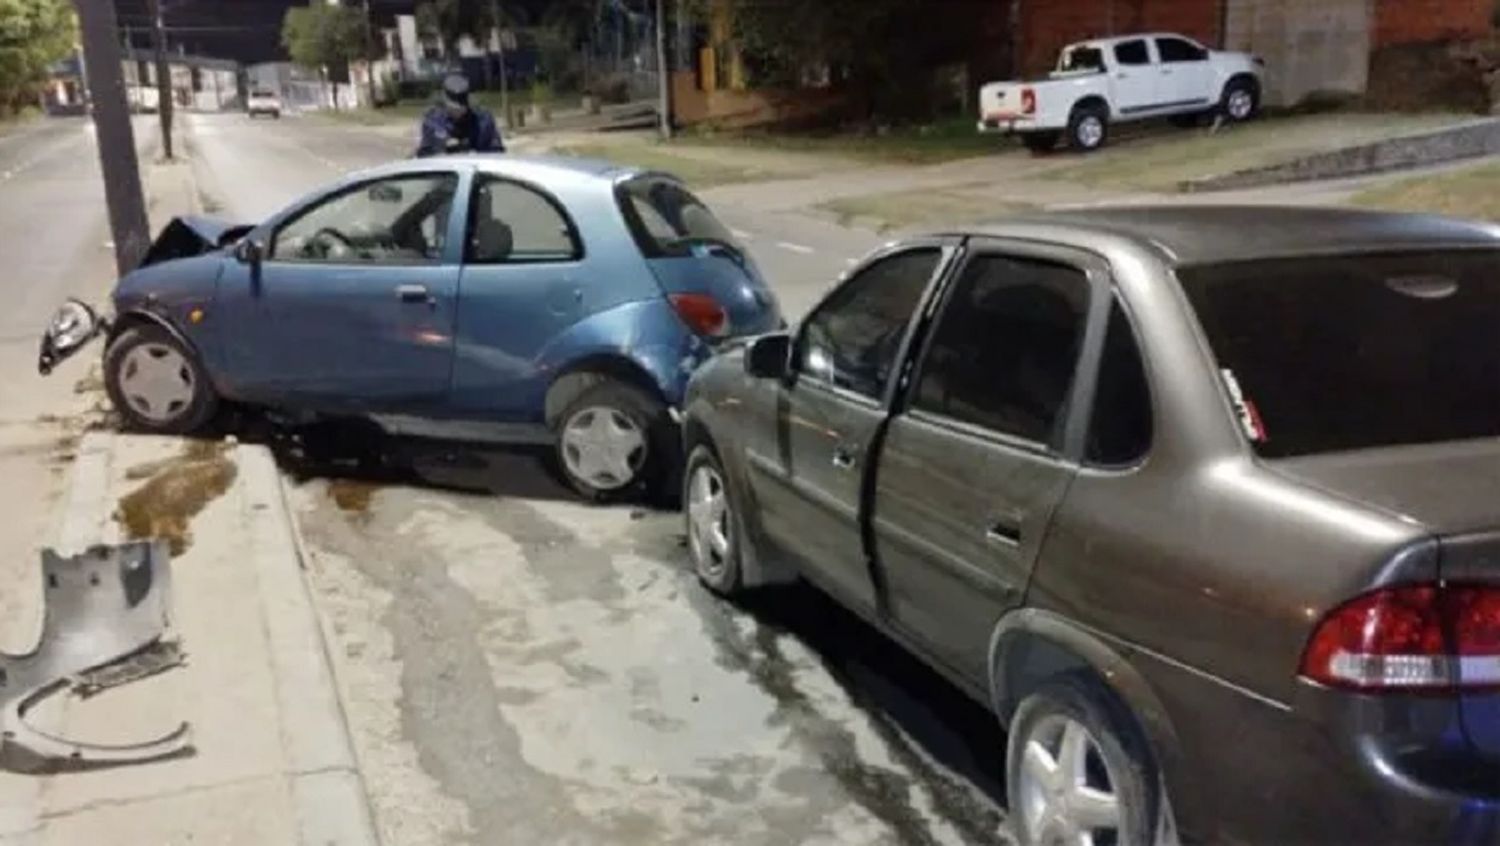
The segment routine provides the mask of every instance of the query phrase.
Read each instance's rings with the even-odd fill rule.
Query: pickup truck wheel
[[[1042,154],[1054,151],[1061,137],[1061,133],[1056,131],[1026,132],[1020,135],[1021,142],[1026,149],[1035,154]]]
[[[1067,130],[1068,145],[1077,151],[1090,152],[1099,149],[1107,142],[1109,127],[1108,117],[1104,110],[1096,106],[1083,106],[1075,110],[1070,118]]]
[[[1235,79],[1226,86],[1221,102],[1220,111],[1226,120],[1237,123],[1247,121],[1255,117],[1259,110],[1260,91],[1255,82],[1247,79]]]
[[[618,500],[643,490],[649,496],[662,496],[665,482],[675,469],[675,432],[665,404],[639,388],[619,381],[604,381],[585,391],[564,410],[555,423],[556,465],[565,481],[585,498],[598,502]]]
[[[200,430],[213,418],[218,404],[217,394],[207,374],[193,351],[187,348],[170,333],[158,326],[144,325],[126,330],[113,340],[106,351],[104,363],[105,386],[112,403],[122,417],[127,429],[154,434],[184,435]]]
[[[1019,842],[1024,845],[1107,842],[1121,846],[1149,846],[1157,842],[1159,792],[1144,742],[1100,687],[1080,678],[1064,677],[1044,685],[1022,702],[1008,730],[1006,773],[1008,801]]]

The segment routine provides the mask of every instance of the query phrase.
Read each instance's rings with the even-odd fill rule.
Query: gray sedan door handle
[[[841,470],[849,470],[853,469],[856,463],[856,457],[851,449],[844,447],[839,447],[834,450],[832,457],[832,463],[835,468]]]
[[[427,287],[419,284],[409,284],[396,287],[396,293],[399,300],[404,303],[429,304],[434,302]]]
[[[1019,547],[1021,542],[1021,534],[1020,521],[1012,518],[1003,518],[996,521],[986,532],[986,542],[993,545],[1008,547]]]

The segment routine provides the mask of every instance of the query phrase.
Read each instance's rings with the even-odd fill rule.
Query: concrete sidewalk
[[[71,739],[100,743],[133,742],[155,737],[186,721],[192,727],[195,755],[144,765],[40,775],[0,771],[0,844],[88,843],[373,844],[376,839],[324,646],[322,629],[304,583],[299,548],[272,457],[264,448],[123,436],[111,433],[94,347],[66,363],[48,380],[18,366],[11,378],[26,386],[22,406],[6,409],[0,424],[0,469],[10,485],[0,537],[7,554],[0,565],[0,649],[30,650],[40,629],[41,583],[37,547],[47,543],[66,555],[123,538],[122,516],[171,536],[181,552],[171,563],[174,631],[187,657],[186,665],[86,700],[57,695],[30,716],[35,726]],[[157,231],[173,216],[202,210],[192,169],[186,162],[151,164],[152,142],[145,141],[142,160],[152,226]],[[102,305],[115,275],[102,236],[100,250],[81,258],[64,288]]]
[[[317,618],[304,581],[298,546],[273,458],[264,448],[96,433],[83,438],[58,534],[61,551],[72,553],[93,543],[120,541],[124,497],[145,490],[131,502],[148,510],[148,520],[185,549],[171,563],[175,631],[187,656],[187,665],[83,701],[61,697],[35,716],[36,724],[69,738],[99,742],[124,742],[157,736],[186,720],[193,728],[194,755],[137,766],[39,776],[4,774],[0,779],[0,844],[142,843],[301,844],[364,846],[376,840]]]

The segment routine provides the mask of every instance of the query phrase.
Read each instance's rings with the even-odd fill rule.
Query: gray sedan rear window
[[[1273,260],[1186,269],[1178,274],[1218,359],[1224,386],[1248,437],[1261,455],[1276,457],[1500,436],[1500,252],[1451,251]]]

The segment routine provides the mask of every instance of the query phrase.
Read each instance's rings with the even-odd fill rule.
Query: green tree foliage
[[[66,0],[0,0],[0,115],[8,114],[33,101],[39,84],[46,79],[48,67],[68,54],[75,43],[76,24],[72,9]]]
[[[326,79],[330,69],[345,69],[353,61],[376,58],[367,19],[362,10],[350,5],[328,5],[319,1],[305,7],[295,7],[288,10],[283,21],[282,42],[293,62],[304,67],[317,70]]]
[[[481,42],[495,26],[495,15],[498,10],[502,19],[505,15],[501,4],[487,0],[426,0],[415,7],[418,27],[424,36],[439,39],[448,55],[456,55],[458,42],[466,35]]]

